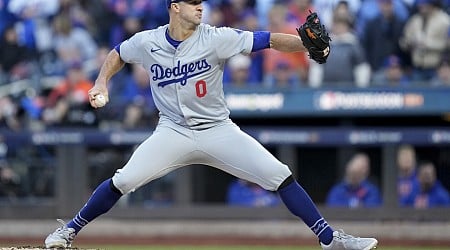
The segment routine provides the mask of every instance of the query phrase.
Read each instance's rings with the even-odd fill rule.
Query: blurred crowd
[[[113,47],[141,30],[155,28],[168,22],[166,0],[0,0],[0,129],[19,131],[26,129],[36,130],[63,126],[131,129],[142,128],[149,129],[157,120],[157,112],[152,99],[147,71],[138,65],[127,65],[110,82],[110,103],[104,108],[95,111],[89,106],[87,92],[92,86],[106,56]],[[263,88],[286,89],[333,87],[357,88],[376,87],[450,87],[450,0],[208,0],[203,3],[204,9],[203,22],[216,26],[228,26],[243,30],[281,32],[297,35],[295,28],[303,23],[310,11],[316,11],[328,30],[332,39],[330,55],[326,64],[320,65],[309,60],[307,53],[283,53],[273,50],[266,50],[247,55],[239,54],[229,59],[225,67],[224,80],[225,88]],[[327,202],[330,206],[377,206],[382,203],[377,183],[370,180],[370,159],[364,154],[356,154],[348,163],[344,178],[331,189]],[[449,204],[448,194],[438,182],[433,162],[417,163],[411,160],[410,168],[399,166],[399,203],[405,206],[424,207]],[[52,190],[51,173],[41,168],[55,161],[46,147],[34,147],[32,153],[24,152],[27,158],[35,153],[42,162],[31,160],[27,164],[35,165],[40,177],[25,180],[4,160],[5,146],[0,137],[0,196],[16,197],[25,182],[36,195],[47,194]],[[280,203],[273,195],[247,183],[238,180],[230,185],[227,202],[255,206],[271,206]],[[113,159],[116,164],[121,161],[107,155],[117,156],[117,152],[97,152],[103,156],[96,159]],[[114,165],[95,162],[91,166]],[[408,155],[412,149],[407,147],[402,154]],[[97,168],[94,173],[110,172]]]
[[[92,86],[103,60],[111,48],[139,31],[157,27],[168,22],[167,6],[164,0],[0,0],[0,86],[5,91],[0,91],[0,126],[19,131],[25,126],[32,129],[64,125],[132,128],[145,127],[157,120],[157,116],[149,88],[147,71],[138,66],[128,65],[110,81],[110,103],[107,108],[94,112],[87,104],[87,90]],[[264,30],[296,34],[295,28],[303,23],[310,11],[317,11],[332,37],[331,53],[326,64],[320,65],[311,61],[306,53],[283,53],[273,50],[266,50],[246,55],[240,54],[228,60],[224,72],[225,87],[296,88],[401,86],[450,86],[449,46],[450,42],[450,0],[210,0],[203,3],[204,9],[203,22],[216,26],[227,26],[250,31]],[[18,86],[22,86],[23,91],[16,91]]]
[[[398,147],[395,165],[397,168],[397,199],[399,207],[413,207],[417,209],[421,209],[435,207],[446,207],[450,206],[450,194],[446,186],[450,185],[444,174],[443,183],[438,179],[438,172],[445,167],[445,163],[439,162],[443,165],[436,164],[437,160],[435,162],[425,159],[420,159],[416,154],[416,149],[411,145],[405,144]],[[332,187],[328,194],[325,202],[327,206],[334,207],[360,208],[361,207],[377,207],[383,205],[381,189],[379,185],[379,181],[371,172],[371,160],[368,154],[361,152],[353,155],[346,164],[342,179]]]

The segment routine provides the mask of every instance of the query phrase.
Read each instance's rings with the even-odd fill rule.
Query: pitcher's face
[[[183,20],[188,23],[191,23],[195,25],[199,25],[201,23],[202,17],[203,8],[202,4],[202,0],[185,0],[187,1],[182,1],[178,3],[180,6],[180,15]]]

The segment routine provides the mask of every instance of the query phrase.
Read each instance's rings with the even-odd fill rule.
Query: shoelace
[[[70,241],[73,237],[74,233],[70,232],[67,231],[68,227],[67,229],[65,221],[61,219],[57,219],[58,222],[62,224],[62,226],[61,227],[57,229],[55,233],[59,234],[60,235],[65,237],[69,237],[69,239]]]
[[[355,244],[359,246],[361,243],[361,238],[353,236],[354,235],[347,234],[342,230],[338,230],[338,233],[337,238],[342,241],[345,242],[347,239],[349,242],[353,242],[353,244]]]
[[[353,244],[359,246],[363,243],[360,237],[356,237],[352,235],[348,234],[347,234],[341,229],[337,231],[338,233],[335,237],[340,241],[342,241],[345,245],[345,241],[347,240]]]
[[[66,224],[64,220],[60,219],[56,219],[61,225],[62,223],[62,228],[64,228]]]
[[[354,239],[359,239],[353,236],[354,235],[346,234],[343,230],[339,230],[337,231],[338,233],[337,238],[342,239],[349,239],[353,238]]]
[[[66,228],[66,226],[65,222],[61,219],[57,219],[57,221],[61,224],[63,225],[57,229],[56,232],[57,233],[61,235],[62,234],[63,234]]]

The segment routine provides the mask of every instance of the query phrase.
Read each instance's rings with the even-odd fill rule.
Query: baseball
[[[106,102],[106,99],[104,95],[100,94],[98,95],[96,95],[94,101],[94,102],[97,107],[101,107],[105,106]]]

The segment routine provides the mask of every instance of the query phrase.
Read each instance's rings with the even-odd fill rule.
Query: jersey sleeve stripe
[[[266,31],[257,31],[253,32],[253,43],[252,52],[255,52],[260,50],[265,49],[270,47],[270,32]]]
[[[119,53],[120,56],[120,46],[122,43],[122,42],[118,44],[113,48]]]

